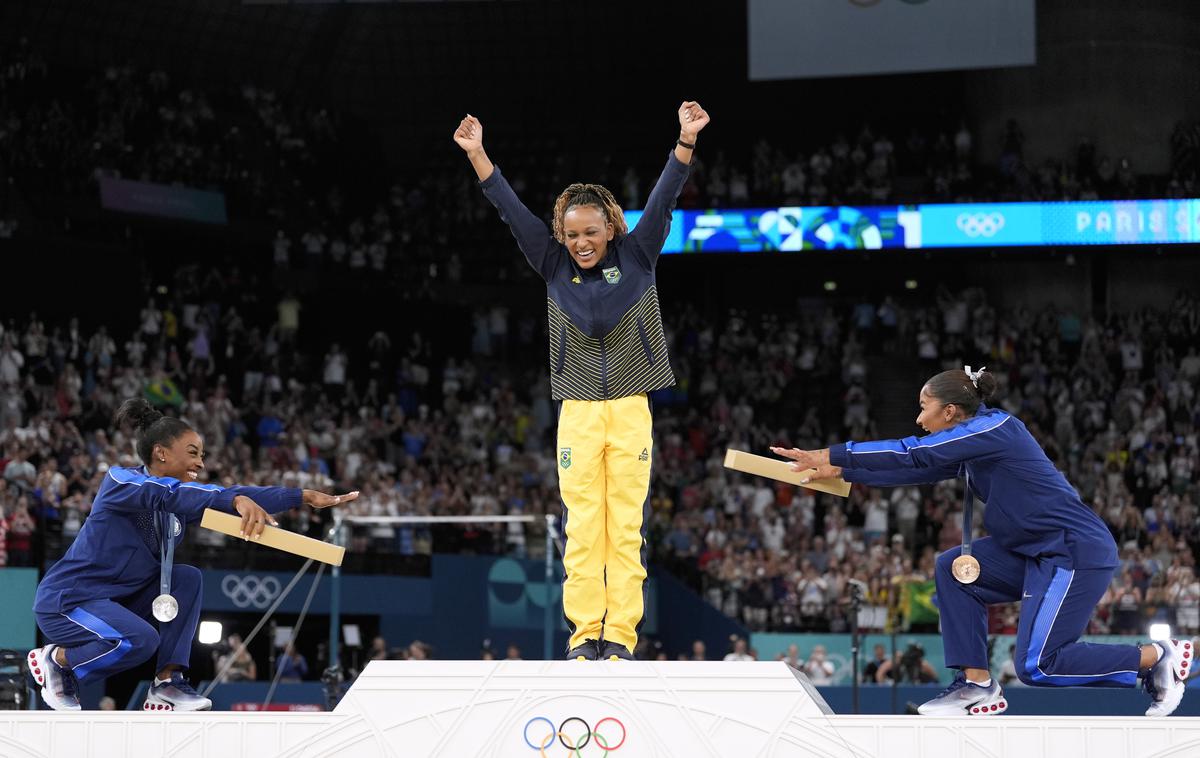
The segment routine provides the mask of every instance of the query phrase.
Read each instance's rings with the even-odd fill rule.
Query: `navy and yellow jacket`
[[[644,212],[634,230],[609,242],[605,257],[589,270],[580,269],[543,222],[520,201],[497,167],[481,185],[486,197],[497,208],[531,266],[542,276],[547,286],[552,397],[558,400],[609,400],[675,385],[675,380],[669,362],[655,282],[655,266],[669,229],[672,211],[690,170],[672,154],[648,199]]]
[[[233,501],[238,494],[249,497],[272,515],[302,504],[302,490],[289,488],[237,486],[229,488],[148,475],[144,468],[112,467],[107,473],[93,502],[92,509],[66,555],[53,565],[38,585],[34,607],[35,612],[61,613],[90,600],[120,600],[131,596],[159,579],[161,564],[157,513],[170,512],[181,522],[179,532],[173,537],[177,546],[182,540],[188,524],[199,522],[206,507],[234,514]]]
[[[984,525],[990,535],[1004,548],[1025,556],[1076,569],[1112,568],[1118,565],[1116,543],[1102,520],[1085,504],[1020,420],[1004,411],[981,405],[975,416],[951,428],[925,436],[874,442],[848,442],[829,447],[830,464],[842,467],[844,480],[875,486],[891,486],[928,483],[967,475],[971,490],[985,503]]]

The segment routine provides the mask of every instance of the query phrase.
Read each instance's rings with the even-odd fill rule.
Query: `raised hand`
[[[678,113],[682,135],[695,137],[709,122],[709,115],[696,101],[684,101],[679,108]]]
[[[483,127],[479,119],[469,114],[462,119],[453,136],[454,141],[465,151],[469,153],[482,150]]]

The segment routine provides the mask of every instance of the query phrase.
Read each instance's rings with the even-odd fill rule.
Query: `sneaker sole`
[[[1190,640],[1183,642],[1179,647],[1179,651],[1180,660],[1176,670],[1180,678],[1185,681],[1188,679],[1188,675],[1190,664],[1193,659],[1193,646]]]
[[[45,688],[45,674],[43,668],[44,662],[39,659],[38,650],[31,650],[28,655],[28,665],[31,675],[39,687]]]
[[[996,703],[985,705],[980,705],[974,706],[968,711],[967,715],[999,715],[1005,712],[1007,708],[1007,704],[1006,700],[1002,699]]]
[[[142,710],[152,712],[162,712],[166,711],[179,712],[188,712],[207,711],[211,710],[211,703],[207,706],[199,708],[190,708],[178,709],[172,704],[165,701],[153,701],[146,700],[143,705]]]

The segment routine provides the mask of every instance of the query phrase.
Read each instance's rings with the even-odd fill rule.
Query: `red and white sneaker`
[[[32,677],[40,689],[43,701],[51,708],[58,711],[81,711],[78,693],[78,686],[76,678],[70,670],[59,666],[53,659],[58,646],[51,644],[29,652],[26,660]]]
[[[996,715],[1006,712],[1007,703],[1000,685],[994,677],[990,686],[986,687],[966,680],[960,671],[952,683],[936,697],[918,706],[918,714],[931,716]]]
[[[159,683],[152,682],[142,709],[148,711],[190,711],[211,710],[212,704],[210,699],[199,695],[183,676],[181,672],[176,671],[170,680]]]
[[[1195,658],[1195,649],[1191,640],[1171,640],[1155,642],[1163,651],[1159,660],[1150,670],[1145,678],[1146,689],[1154,699],[1145,715],[1151,717],[1160,717],[1167,716],[1174,712],[1180,703],[1186,688],[1186,683]]]

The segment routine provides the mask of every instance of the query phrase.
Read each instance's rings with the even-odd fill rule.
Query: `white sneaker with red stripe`
[[[993,678],[990,686],[983,686],[966,680],[961,671],[952,683],[936,697],[924,703],[918,707],[919,714],[932,716],[995,715],[1003,713],[1007,710],[1007,703],[999,683]]]
[[[54,645],[47,645],[42,648],[32,650],[28,653],[27,662],[32,677],[39,687],[43,700],[50,708],[60,711],[77,711],[81,710],[78,694],[78,685],[74,674],[68,669],[60,667],[53,659],[58,646]]]
[[[1160,641],[1156,643],[1163,651],[1159,660],[1150,670],[1145,678],[1146,690],[1153,696],[1153,701],[1146,712],[1146,716],[1155,717],[1167,716],[1174,712],[1180,703],[1186,688],[1186,683],[1195,658],[1195,650],[1191,640],[1172,640]]]

